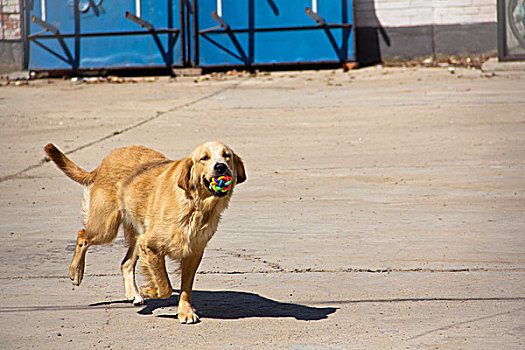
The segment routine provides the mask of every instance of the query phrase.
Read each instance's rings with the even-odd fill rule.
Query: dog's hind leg
[[[85,236],[85,230],[81,229],[78,233],[75,251],[69,270],[70,277],[74,285],[79,286],[81,283],[83,278],[85,265],[85,257],[88,249],[90,245],[88,243]]]
[[[124,228],[126,238],[129,244],[129,247],[126,255],[121,265],[121,270],[123,275],[124,283],[126,291],[126,298],[131,301],[132,301],[135,306],[143,305],[143,298],[140,293],[138,289],[136,284],[135,273],[135,267],[139,257],[138,251],[139,249],[137,242],[137,236],[135,230],[129,225],[125,225]]]
[[[85,265],[85,259],[88,248],[92,245],[108,244],[116,237],[121,220],[121,216],[115,203],[109,200],[93,200],[98,198],[93,198],[93,191],[90,196],[89,211],[87,219],[86,227],[78,232],[77,242],[74,256],[70,265],[70,277],[74,285],[79,286],[83,280]]]

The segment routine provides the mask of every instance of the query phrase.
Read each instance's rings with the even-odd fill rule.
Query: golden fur
[[[187,158],[173,161],[156,151],[143,146],[132,146],[113,150],[94,171],[88,172],[79,167],[52,144],[45,146],[46,153],[67,176],[86,187],[83,206],[84,210],[84,228],[78,232],[76,248],[70,267],[70,276],[74,285],[80,285],[84,274],[85,258],[89,246],[109,243],[117,237],[118,228],[122,225],[129,248],[121,266],[127,298],[137,305],[143,304],[143,298],[169,298],[173,291],[166,269],[165,256],[181,262],[181,284],[178,309],[178,317],[181,323],[196,323],[198,318],[191,308],[191,293],[195,274],[207,244],[217,229],[221,214],[227,207],[235,185],[246,181],[246,174],[242,160],[226,145],[216,142],[208,142],[197,147]],[[224,174],[232,176],[232,188],[224,197],[211,192],[208,188],[210,178]],[[135,268],[139,255],[142,260],[142,269],[149,281],[139,292],[135,280]],[[223,163],[219,174],[216,166]]]

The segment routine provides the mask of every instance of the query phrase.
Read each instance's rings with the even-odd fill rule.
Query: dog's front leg
[[[140,245],[140,253],[143,260],[143,269],[151,283],[141,288],[141,294],[146,298],[169,298],[172,294],[173,290],[166,270],[165,259],[164,255],[157,251],[155,246],[150,247],[145,240],[141,240]]]
[[[199,320],[198,316],[194,313],[191,304],[192,290],[195,274],[202,258],[203,252],[202,250],[201,252],[195,253],[183,259],[181,269],[182,267],[181,286],[178,308],[178,318],[181,324],[186,324],[197,323]]]

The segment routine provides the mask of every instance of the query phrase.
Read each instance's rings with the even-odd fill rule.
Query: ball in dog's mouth
[[[232,186],[232,179],[230,176],[226,175],[222,175],[217,177],[212,177],[210,181],[206,181],[209,191],[216,196],[221,197],[226,195],[231,188]]]

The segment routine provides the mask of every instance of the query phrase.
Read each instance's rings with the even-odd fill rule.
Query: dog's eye
[[[230,154],[225,152],[225,153],[222,154],[223,158],[228,159],[232,156]]]
[[[206,161],[210,159],[211,158],[207,155],[203,155],[205,156],[202,156],[200,160],[202,161]]]

